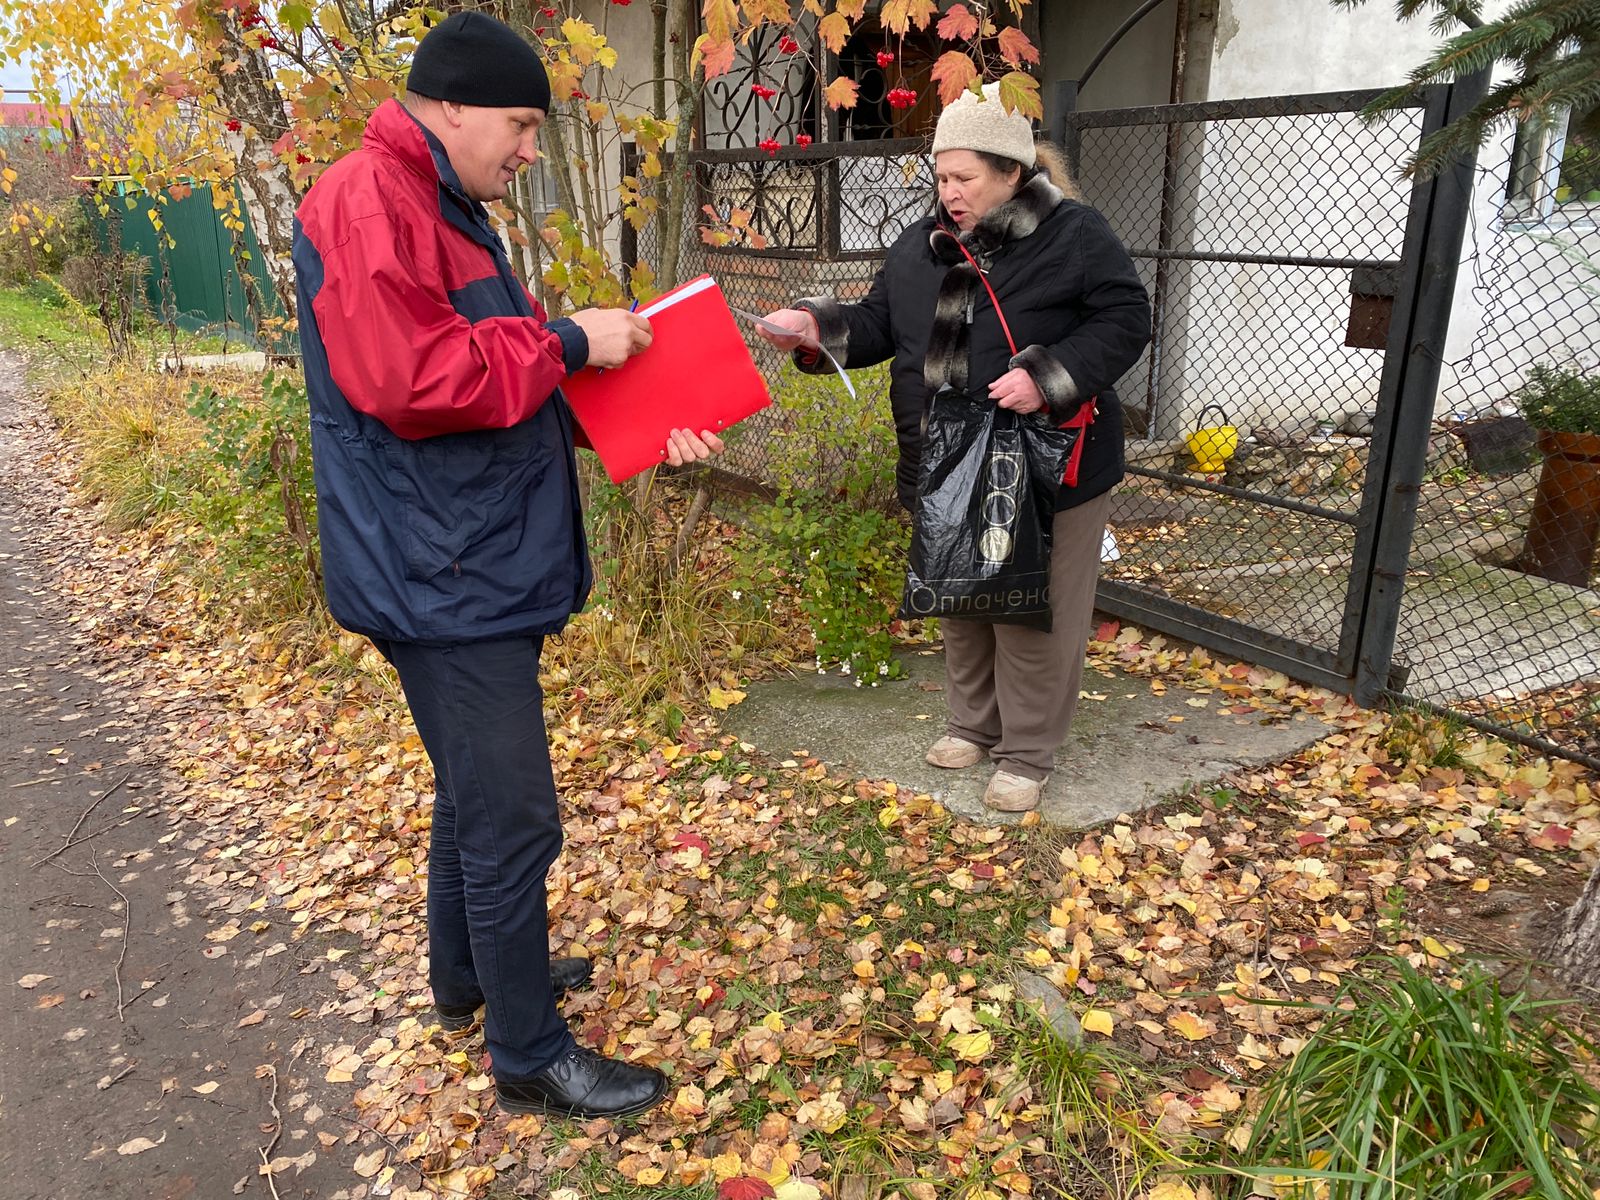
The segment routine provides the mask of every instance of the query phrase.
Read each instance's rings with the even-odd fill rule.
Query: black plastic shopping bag
[[[947,386],[931,402],[924,434],[908,576],[899,614],[903,618],[941,617],[1021,624],[1047,630],[1051,627],[1049,588],[1052,529],[1063,472],[1082,429],[1060,429],[1041,414],[1021,415]]]

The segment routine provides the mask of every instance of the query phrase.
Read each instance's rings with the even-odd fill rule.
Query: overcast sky
[[[0,86],[10,91],[14,89],[28,90],[32,85],[31,75],[27,68],[13,63],[8,63],[0,67]],[[24,96],[8,95],[8,99],[15,101],[26,100]]]

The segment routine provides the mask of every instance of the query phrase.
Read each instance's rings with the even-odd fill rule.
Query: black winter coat
[[[990,383],[1017,365],[1028,370],[1058,422],[1070,418],[1088,399],[1097,398],[1097,416],[1088,431],[1076,487],[1062,487],[1058,509],[1074,507],[1108,491],[1124,475],[1122,414],[1112,384],[1136,363],[1151,334],[1150,304],[1127,251],[1097,210],[1063,197],[1042,172],[1025,180],[1014,197],[984,216],[961,240],[985,269],[1020,352],[1013,356],[988,293],[951,236],[955,225],[942,210],[907,229],[891,247],[866,296],[859,303],[843,304],[828,296],[797,301],[817,319],[823,343],[842,365],[856,369],[892,358],[890,398],[899,447],[897,489],[902,505],[914,507],[924,416],[929,398],[944,382],[984,396]],[[809,362],[797,354],[798,366],[815,374],[832,370],[820,356]]]

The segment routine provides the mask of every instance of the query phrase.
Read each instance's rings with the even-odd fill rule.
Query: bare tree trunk
[[[651,6],[653,39],[652,62],[654,73],[652,84],[652,111],[659,119],[665,119],[666,109],[666,82],[668,63],[668,39],[669,9],[668,0],[652,0]]]
[[[295,275],[291,259],[294,214],[303,193],[272,146],[289,129],[283,99],[266,56],[244,43],[237,13],[230,11],[221,15],[222,39],[213,68],[227,113],[242,124],[239,130],[228,134],[229,147],[238,165],[237,186],[263,256],[265,270],[286,318],[295,319]]]
[[[672,20],[677,38],[671,73],[676,82],[676,131],[672,151],[672,165],[666,172],[665,196],[658,212],[658,249],[657,280],[662,289],[677,286],[690,181],[688,175],[688,154],[692,146],[699,94],[695,86],[690,65],[695,31],[698,27],[699,6],[692,0],[673,0]],[[664,78],[669,73],[663,57],[658,74]]]
[[[1563,975],[1569,982],[1591,989],[1600,990],[1600,865],[1590,875],[1583,892],[1577,901],[1567,912],[1563,928],[1554,948],[1553,957]]]

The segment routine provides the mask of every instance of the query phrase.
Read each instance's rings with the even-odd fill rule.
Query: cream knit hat
[[[1031,122],[1020,113],[1007,113],[999,98],[999,83],[984,84],[982,99],[968,90],[945,108],[938,120],[931,150],[935,155],[944,150],[964,149],[1003,156],[1021,163],[1025,167],[1035,166],[1037,156]]]

